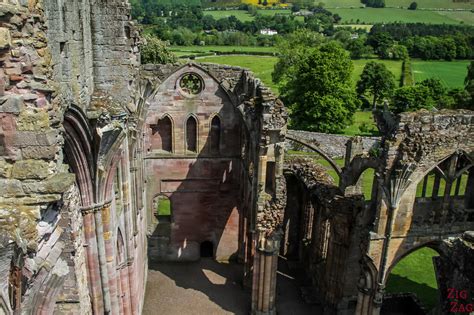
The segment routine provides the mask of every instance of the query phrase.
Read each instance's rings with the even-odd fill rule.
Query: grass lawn
[[[372,112],[368,111],[359,111],[354,114],[353,118],[354,122],[354,123],[346,128],[343,132],[346,135],[352,136],[357,135],[368,136],[372,135],[377,134],[378,131],[375,124],[372,114]],[[361,132],[359,128],[363,124],[367,125],[369,129],[374,130],[371,132]]]
[[[402,259],[393,269],[388,279],[386,290],[390,293],[405,292],[411,292],[416,294],[421,301],[428,309],[432,309],[437,304],[438,292],[434,269],[432,261],[432,256],[438,256],[437,252],[429,248],[421,248]]]
[[[171,206],[170,201],[169,199],[160,197],[158,201],[157,210],[158,217],[159,216],[169,216],[171,213]]]
[[[449,88],[464,87],[464,80],[467,74],[467,67],[470,61],[465,60],[461,61],[432,61],[412,60],[412,66],[415,82],[419,82],[423,80],[428,78],[433,77],[437,78]]]
[[[335,9],[331,9],[331,13],[336,13],[340,15],[343,23],[351,23],[359,24],[363,22],[367,24],[381,23],[396,22],[413,23],[417,22],[433,24],[458,24],[461,22],[452,16],[439,14],[437,11],[409,10],[405,9],[389,8],[357,8],[353,9],[343,8],[339,8]],[[462,14],[457,18],[463,18]]]
[[[229,17],[233,15],[234,16],[238,19],[243,22],[249,21],[253,21],[254,17],[243,10],[220,10],[218,11],[206,11],[202,12],[206,15],[210,15],[213,16],[215,20],[219,19]]]
[[[260,78],[264,84],[270,88],[276,93],[278,93],[278,90],[276,86],[272,81],[271,75],[273,71],[274,65],[277,61],[277,57],[263,56],[235,55],[228,56],[220,56],[199,58],[195,60],[198,62],[208,62],[221,64],[225,64],[233,66],[238,66],[250,69],[254,73],[256,77]]]
[[[214,51],[225,52],[231,52],[235,51],[238,52],[258,52],[275,53],[277,48],[273,47],[247,46],[171,46],[171,50],[178,56],[199,54],[202,53],[206,53]]]

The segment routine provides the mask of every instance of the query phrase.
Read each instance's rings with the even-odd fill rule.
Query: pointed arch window
[[[220,147],[221,127],[221,122],[219,117],[218,116],[214,116],[211,122],[210,139],[210,147],[211,153],[216,154],[220,153]]]
[[[197,152],[197,123],[196,119],[192,116],[187,119],[186,124],[186,150],[192,152]]]
[[[116,251],[117,249],[116,257],[116,259],[117,267],[125,262],[125,249],[123,236],[120,229],[118,229],[117,234],[117,246]]]
[[[167,116],[166,116],[159,120],[158,125],[158,131],[161,141],[161,148],[163,151],[172,152],[172,124],[171,119]]]

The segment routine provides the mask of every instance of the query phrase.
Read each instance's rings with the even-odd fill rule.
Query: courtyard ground
[[[250,307],[250,289],[244,290],[241,282],[243,271],[243,266],[235,263],[228,264],[220,263],[210,259],[201,259],[200,261],[191,263],[150,263],[143,311],[144,315],[160,314],[173,315],[185,315],[189,314],[198,315],[210,315],[233,314],[245,315],[249,313]],[[281,260],[279,266],[277,289],[277,308],[280,315],[291,315],[322,314],[317,307],[305,304],[300,297],[298,281],[294,277],[294,275],[284,260]]]

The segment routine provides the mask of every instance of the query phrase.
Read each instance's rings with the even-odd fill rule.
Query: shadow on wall
[[[149,239],[149,256],[152,261],[194,261],[202,257],[214,257],[219,260],[235,259],[238,251],[240,209],[242,197],[240,157],[241,115],[224,92],[212,78],[204,77],[204,81],[210,90],[204,89],[198,97],[188,99],[184,96],[175,96],[174,103],[167,103],[166,95],[158,93],[147,114],[156,116],[155,125],[150,124],[147,165],[148,181],[148,190],[155,199],[160,198],[170,199],[170,218],[163,220],[162,214],[156,212],[161,209],[157,202],[150,202],[154,214],[152,218],[156,223]],[[179,71],[162,84],[166,86],[170,81],[174,82],[183,74]],[[203,102],[202,99],[210,99],[214,102]],[[171,135],[166,135],[168,129]]]

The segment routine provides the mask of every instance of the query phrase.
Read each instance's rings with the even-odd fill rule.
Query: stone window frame
[[[223,126],[222,122],[223,120],[221,116],[217,113],[213,113],[209,118],[208,124],[209,132],[208,140],[209,146],[209,154],[214,155],[220,155],[222,151],[223,137]],[[219,120],[219,140],[218,147],[216,151],[213,151],[212,144],[212,124],[213,120],[217,117]]]
[[[205,87],[205,82],[202,76],[197,73],[193,71],[187,71],[182,74],[179,77],[176,82],[176,88],[180,95],[187,98],[195,98],[201,95],[204,90],[205,90],[206,86]],[[193,76],[200,80],[201,84],[200,91],[196,93],[190,93],[186,91],[185,91],[181,85],[182,81],[186,76]]]
[[[169,113],[165,113],[157,120],[156,125],[158,129],[159,127],[159,122],[167,118],[168,118],[171,124],[170,138],[171,140],[171,151],[164,150],[163,147],[163,142],[161,137],[161,148],[158,150],[162,153],[171,154],[175,153],[175,137],[174,133],[175,127],[175,123],[173,118]]]
[[[195,154],[199,154],[200,149],[199,132],[200,123],[198,117],[193,113],[189,113],[191,114],[187,115],[185,120],[184,121],[184,128],[183,126],[184,134],[184,138],[183,136],[184,144],[184,151],[186,155],[191,154],[189,155]],[[195,137],[196,151],[194,151],[188,150],[188,139],[187,131],[188,133],[187,126],[188,120],[192,118],[195,120],[196,124],[196,132]]]

